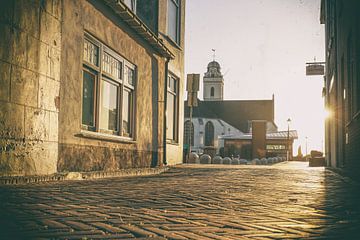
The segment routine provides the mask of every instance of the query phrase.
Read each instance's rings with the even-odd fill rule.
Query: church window
[[[205,146],[214,146],[214,127],[212,122],[210,121],[208,121],[205,126]]]
[[[184,143],[188,145],[190,145],[191,142],[191,146],[194,146],[194,127],[193,123],[188,120],[188,121],[185,122],[184,131],[185,131],[184,134]]]
[[[211,87],[210,93],[211,97],[214,97],[214,93],[215,91],[214,87]]]

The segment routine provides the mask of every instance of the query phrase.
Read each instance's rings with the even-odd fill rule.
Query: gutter
[[[166,132],[167,124],[167,96],[168,78],[168,66],[170,59],[171,58],[166,58],[165,67],[165,74],[164,93],[164,111],[163,130],[163,164],[166,165],[167,165],[167,157],[166,153],[167,147],[167,136]]]
[[[120,0],[104,0],[105,4],[108,6],[126,23],[141,37],[145,40],[162,56],[168,58],[174,59],[175,57],[173,53],[167,48],[162,39],[160,39],[157,35],[153,33],[151,29],[147,27],[147,25],[130,9]]]

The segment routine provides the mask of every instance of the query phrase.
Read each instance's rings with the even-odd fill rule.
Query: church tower
[[[222,101],[223,99],[223,93],[224,81],[223,76],[221,72],[220,64],[214,60],[209,63],[207,67],[207,71],[204,75],[203,80],[203,87],[204,85],[203,93],[203,97],[204,101]]]

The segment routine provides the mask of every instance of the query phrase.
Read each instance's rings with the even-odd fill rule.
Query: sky
[[[324,137],[324,101],[322,97],[323,76],[305,76],[305,62],[324,61],[324,25],[320,24],[319,16],[320,12],[320,0],[187,0],[186,4],[185,63],[185,73],[200,73],[202,78],[208,63],[213,60],[211,48],[216,50],[215,60],[219,62],[224,76],[224,100],[263,99],[271,99],[273,93],[275,97],[275,122],[280,130],[287,130],[287,118],[291,119],[290,129],[298,130],[299,139],[294,143],[294,151],[296,155],[298,146],[302,145],[302,152],[306,153],[306,136],[308,153],[313,149],[322,150]],[[202,85],[198,97],[202,100]]]

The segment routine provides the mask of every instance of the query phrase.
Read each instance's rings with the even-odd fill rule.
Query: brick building
[[[344,1],[336,0],[321,0],[321,23],[325,24],[326,38],[325,50],[326,58],[326,71],[324,79],[325,85],[324,91],[326,108],[330,110],[332,114],[326,121],[325,129],[326,129],[325,137],[326,141],[325,151],[328,166],[342,168],[357,176],[360,169],[360,74],[360,17],[359,12],[360,6],[360,2],[355,0]]]
[[[125,168],[142,168],[182,162],[182,135],[183,107],[184,51],[184,32],[185,0],[81,0],[77,1],[65,0],[52,0],[40,1],[1,1],[0,8],[0,104],[0,176],[19,175],[47,174],[66,171],[113,171]]]

